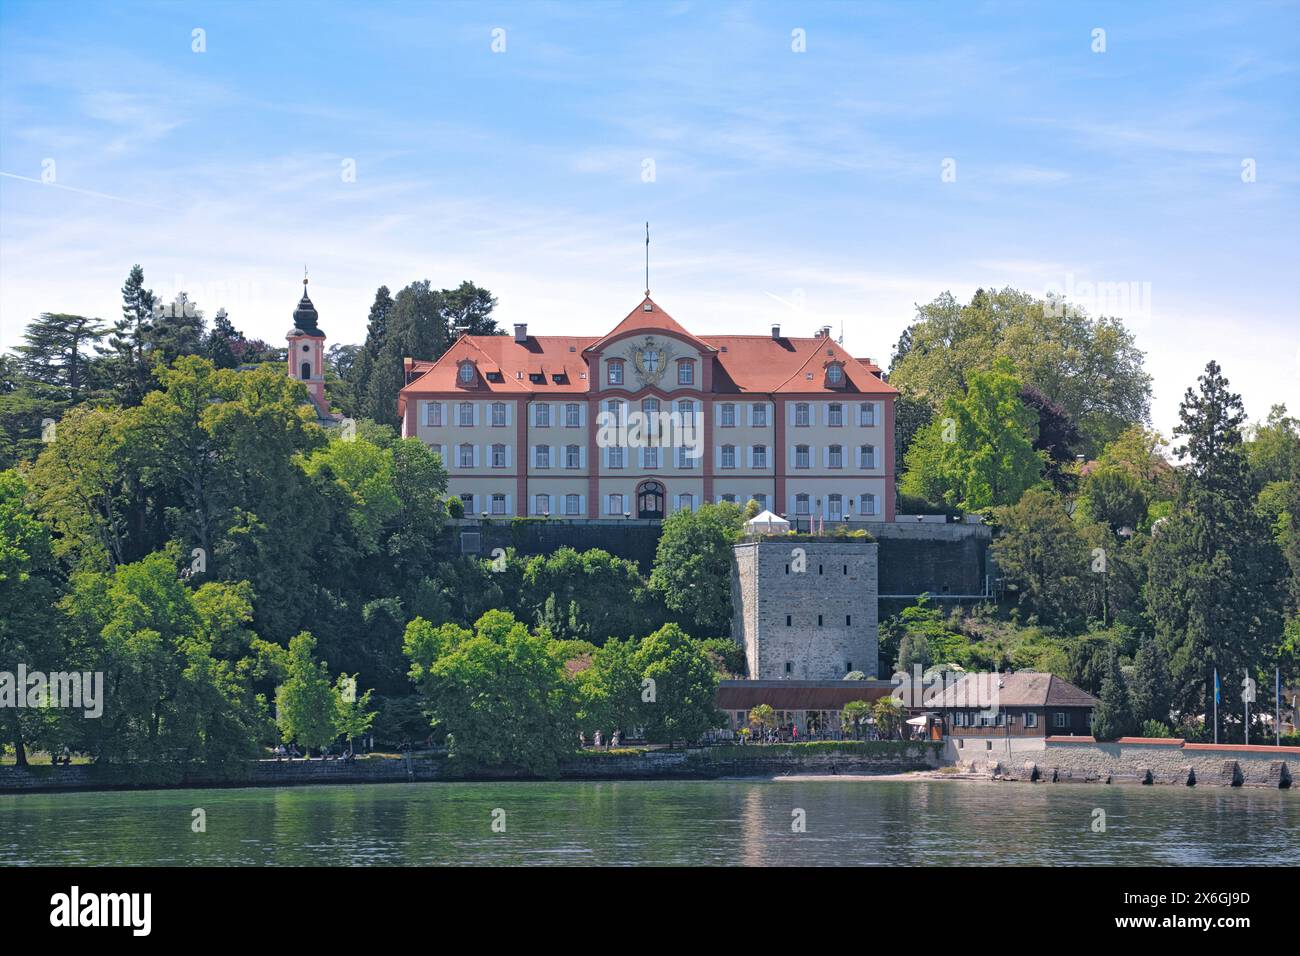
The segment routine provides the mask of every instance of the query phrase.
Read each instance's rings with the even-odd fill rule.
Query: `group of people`
[[[592,741],[594,748],[599,749],[603,746],[611,749],[619,747],[621,736],[620,731],[616,730],[611,733],[607,742],[599,729],[598,730],[594,732]],[[585,733],[579,733],[581,747],[585,749],[587,746],[587,739]]]

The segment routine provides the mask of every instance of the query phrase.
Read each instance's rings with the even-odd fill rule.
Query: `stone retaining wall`
[[[924,742],[901,744],[894,745],[868,744],[836,750],[794,750],[787,746],[719,747],[688,751],[653,751],[642,753],[589,754],[560,767],[560,779],[660,779],[799,774],[878,774],[937,768],[941,763],[939,745]],[[451,780],[445,759],[366,758],[351,762],[333,761],[258,761],[247,766],[242,774],[221,774],[193,771],[173,776],[154,774],[146,779],[144,769],[99,765],[0,767],[0,793],[149,788],[278,786]],[[523,777],[515,773],[490,774],[493,779]]]
[[[1181,740],[1123,740],[1113,743],[1080,742],[1048,739],[1043,750],[1014,755],[1014,765],[1001,764],[1001,772],[1016,779],[1028,779],[1036,765],[1041,779],[1052,780],[1054,770],[1059,779],[1081,781],[1111,780],[1117,782],[1187,785],[1192,774],[1195,785],[1277,787],[1288,785],[1300,772],[1300,747],[1242,746],[1185,743]]]

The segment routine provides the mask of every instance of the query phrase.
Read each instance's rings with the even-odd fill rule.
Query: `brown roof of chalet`
[[[998,707],[1033,707],[1048,706],[1071,707],[1095,707],[1099,702],[1095,697],[1072,684],[1050,673],[1032,672],[1018,672],[995,675],[1000,684],[998,691]],[[966,702],[980,700],[976,689],[962,687],[968,681],[993,679],[991,674],[971,674],[947,689],[930,704],[936,708],[955,706],[972,707],[976,705]]]
[[[767,704],[776,710],[838,710],[851,701],[863,700],[870,702],[890,694],[894,685],[889,681],[871,680],[810,681],[798,680],[734,680],[720,682],[715,695],[715,705],[722,710],[749,710],[761,704]]]

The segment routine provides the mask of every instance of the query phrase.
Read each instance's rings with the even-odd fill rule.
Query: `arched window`
[[[311,364],[308,360],[301,363],[300,370],[300,377],[305,380],[312,378],[311,368]]]

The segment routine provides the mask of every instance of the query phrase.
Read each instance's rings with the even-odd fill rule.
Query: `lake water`
[[[353,864],[622,865],[1030,864],[1183,865],[1300,864],[1300,793],[1270,790],[887,780],[859,781],[745,781],[402,784],[0,796],[0,865],[33,864],[273,865]],[[195,807],[206,813],[206,833],[192,832]],[[1106,832],[1093,832],[1097,809],[1104,811]],[[800,810],[807,831],[791,832]]]

